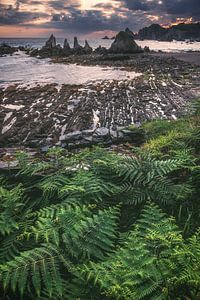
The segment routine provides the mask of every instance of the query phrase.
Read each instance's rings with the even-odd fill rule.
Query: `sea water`
[[[54,83],[58,85],[67,84],[75,84],[77,85],[92,82],[106,80],[121,80],[132,79],[142,74],[134,72],[129,72],[125,70],[118,68],[95,66],[82,66],[74,64],[68,64],[58,63],[60,64],[51,63],[50,59],[40,59],[26,55],[24,52],[19,51],[12,55],[8,55],[0,58],[0,87],[6,87],[13,84],[17,84],[23,86],[32,87],[38,84],[41,85]]]
[[[200,42],[179,41],[165,42],[149,40],[139,41],[135,41],[142,47],[148,46],[151,50],[153,50],[157,51],[161,50],[165,52],[175,52],[196,51],[200,51]],[[47,38],[0,38],[0,44],[5,43],[12,46],[25,46],[35,48],[40,48],[44,45]],[[96,39],[92,39],[88,41],[90,45],[94,49],[98,47],[100,45],[108,49],[113,41],[113,40]],[[57,43],[61,45],[62,46],[64,42],[64,38],[57,38]],[[73,45],[73,40],[69,39],[69,42],[72,48]],[[84,46],[84,42],[83,40],[79,40],[80,45]]]

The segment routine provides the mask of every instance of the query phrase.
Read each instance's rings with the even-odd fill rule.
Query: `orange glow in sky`
[[[61,30],[57,29],[47,28],[49,29],[41,28],[28,27],[9,25],[11,26],[5,26],[1,27],[0,25],[0,37],[4,38],[9,37],[21,38],[26,37],[46,37],[52,33],[52,31],[53,29],[53,32],[59,34]]]
[[[165,27],[183,22],[190,23],[194,20],[191,18],[177,18],[176,22],[170,24],[170,18],[166,13],[160,14],[161,10],[147,10],[145,11],[139,8],[132,9],[127,5],[125,5],[126,1],[122,0],[25,0],[0,0],[0,37],[45,37],[52,33],[62,36],[75,32],[83,36],[87,36],[102,34],[102,32],[113,32],[113,34],[127,26],[135,32],[141,28],[149,25],[155,23],[165,24]],[[157,0],[157,4],[159,7],[164,5],[164,0]],[[146,0],[147,3],[152,3],[154,0]]]

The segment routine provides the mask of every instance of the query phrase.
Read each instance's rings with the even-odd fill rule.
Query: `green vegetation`
[[[200,113],[197,105],[194,115],[175,121],[155,121],[144,124],[142,129],[146,140],[140,147],[129,146],[129,155],[110,152],[102,148],[88,149],[75,154],[62,149],[51,149],[44,158],[31,160],[26,153],[18,153],[19,169],[2,172],[0,183],[0,299],[5,300],[23,299],[27,300],[64,299],[96,300],[100,299],[141,300],[162,300],[200,299],[200,184]]]

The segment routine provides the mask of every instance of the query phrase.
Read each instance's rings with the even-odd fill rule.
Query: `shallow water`
[[[0,57],[0,87],[6,87],[12,84],[19,84],[23,86],[30,86],[55,83],[59,85],[66,84],[84,84],[95,81],[104,80],[119,80],[132,79],[142,74],[140,74],[133,72],[128,72],[124,70],[118,68],[114,68],[108,67],[104,68],[99,66],[81,66],[73,64],[68,65],[62,64],[57,64],[51,63],[49,59],[39,59],[28,56],[22,52],[18,52],[11,56]]]
[[[136,41],[139,45],[143,47],[147,46],[152,50],[158,51],[161,50],[167,52],[175,52],[196,51],[200,51],[200,42],[192,42],[192,43],[184,41],[179,41],[165,42],[149,40],[144,40],[146,41]],[[44,45],[47,38],[0,38],[0,44],[4,43],[8,44],[12,46],[26,46],[36,48],[40,48]],[[104,47],[109,48],[113,40],[95,39],[91,39],[90,41],[89,39],[89,43],[94,49],[96,48],[100,45]],[[57,43],[59,43],[63,46],[64,38],[57,38]],[[69,38],[69,42],[72,48],[73,45],[73,40]],[[84,45],[84,41],[80,39],[79,41],[82,46]]]

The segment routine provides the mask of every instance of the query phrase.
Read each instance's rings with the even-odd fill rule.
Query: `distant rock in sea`
[[[109,40],[109,37],[107,36],[106,36],[101,39],[108,40]]]
[[[137,44],[134,39],[133,34],[130,30],[125,30],[127,31],[120,31],[117,35],[109,50],[109,53],[136,53],[143,52],[142,48],[139,46]]]
[[[53,34],[52,34],[45,44],[41,49],[32,49],[26,52],[32,56],[40,56],[41,58],[52,57],[66,57],[72,55],[80,55],[89,54],[93,53],[93,49],[89,44],[87,40],[85,40],[85,44],[83,48],[79,43],[77,37],[74,37],[74,44],[72,49],[67,39],[64,40],[63,48],[60,44],[56,44],[56,39]],[[117,35],[109,50],[104,47],[100,46],[94,50],[94,53],[102,55],[110,54],[119,54],[136,53],[143,52],[143,49],[137,45],[134,39],[134,35],[132,31],[128,28],[124,31],[120,31]],[[146,49],[145,51],[147,52],[150,50]]]

